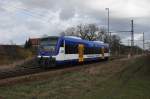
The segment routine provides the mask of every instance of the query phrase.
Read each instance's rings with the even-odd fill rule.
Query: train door
[[[83,62],[84,60],[84,56],[83,58],[84,52],[84,45],[83,44],[79,44],[78,47],[78,52],[79,56],[78,60],[79,62]]]
[[[101,49],[102,58],[103,60],[105,56],[104,55],[104,50],[105,50],[103,46]]]

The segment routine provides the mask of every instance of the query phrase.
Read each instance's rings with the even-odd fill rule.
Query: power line
[[[45,22],[48,23],[48,20],[42,19],[43,17],[44,19],[44,14],[40,14],[35,12],[33,12],[28,9],[21,7],[12,6],[10,7],[5,7],[8,8],[13,8],[21,10],[25,13],[22,14],[25,14],[29,16],[33,17],[41,21],[41,22]],[[6,2],[2,2],[6,4],[7,3],[8,3],[8,1]]]

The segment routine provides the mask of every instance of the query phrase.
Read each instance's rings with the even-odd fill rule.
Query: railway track
[[[0,79],[6,79],[7,78],[21,76],[31,74],[40,72],[44,71],[44,70],[37,66],[35,67],[27,67],[17,68],[5,70],[1,70],[0,73]]]
[[[47,69],[46,70],[39,67],[41,66],[24,66],[22,67],[17,67],[13,69],[1,70],[0,71],[0,80],[8,78],[16,77],[21,76],[32,74],[43,72],[50,71],[51,69],[51,71],[59,69],[70,68],[74,66],[62,66],[58,68],[59,67]],[[119,58],[113,57],[110,59],[110,61],[118,59]],[[102,63],[104,63],[103,61]],[[79,64],[78,66],[80,66]]]

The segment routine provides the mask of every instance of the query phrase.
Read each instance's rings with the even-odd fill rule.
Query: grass
[[[107,69],[109,68],[100,69],[100,65],[99,67],[96,67],[92,70],[96,70],[97,72],[91,74],[85,70],[69,72],[65,72],[64,74],[58,76],[52,77],[49,78],[45,80],[27,83],[22,84],[18,84],[14,86],[1,87],[0,90],[0,96],[4,98],[5,99],[150,99],[150,93],[149,95],[150,89],[150,63],[149,61],[150,57],[141,57],[143,58],[139,58],[132,60],[125,64],[120,66],[125,68],[121,69],[117,69],[119,70],[116,72],[110,71],[114,69],[108,70]]]

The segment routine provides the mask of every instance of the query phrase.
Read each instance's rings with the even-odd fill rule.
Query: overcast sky
[[[107,28],[107,11],[104,9],[109,7],[110,11],[110,31],[130,30],[130,23],[131,19],[134,19],[135,33],[138,33],[145,32],[145,36],[147,40],[150,39],[150,5],[149,7],[150,1],[148,0],[94,0],[0,0],[0,41],[1,45],[3,43],[7,44],[11,42],[12,41],[15,43],[19,44],[23,44],[28,37],[39,37],[45,34],[50,35],[59,35],[59,33],[69,27],[74,26],[75,26],[82,23],[83,24],[94,23],[98,25],[103,26]],[[120,33],[119,35],[126,41],[131,38],[129,33]],[[138,40],[142,40],[142,35],[140,34],[136,34],[135,37]]]

